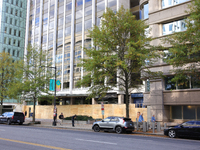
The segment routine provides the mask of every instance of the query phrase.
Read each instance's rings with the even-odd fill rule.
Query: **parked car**
[[[164,134],[170,137],[170,138],[181,137],[181,136],[188,137],[200,137],[200,121],[187,121],[189,122],[185,122],[179,125],[173,127],[169,127],[169,128],[164,130]]]
[[[7,123],[9,125],[12,123],[19,123],[20,125],[23,124],[24,120],[25,122],[25,117],[24,113],[20,112],[6,112],[1,115],[0,116],[0,122],[3,123]]]
[[[96,122],[94,122],[92,128],[95,132],[99,132],[100,130],[109,131],[109,130],[111,131],[115,131],[117,133],[127,132],[132,133],[130,132],[134,131],[134,125],[130,118],[120,117],[111,116],[109,117],[108,117],[100,121]]]

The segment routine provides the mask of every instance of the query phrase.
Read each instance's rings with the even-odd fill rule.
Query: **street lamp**
[[[56,105],[56,66],[54,67],[48,67],[50,68],[54,68],[55,70],[55,87],[54,91],[55,89],[54,98],[54,110],[53,121],[52,125],[55,126],[56,126],[57,110]]]
[[[55,67],[41,66],[42,67],[51,68],[55,69],[55,86],[54,93],[55,91],[54,96],[54,111],[53,109],[54,112],[53,117],[53,121],[52,125],[55,126],[56,126],[57,110],[56,105],[56,65]]]

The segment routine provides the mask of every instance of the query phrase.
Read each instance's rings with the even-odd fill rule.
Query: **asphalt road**
[[[200,140],[180,139],[171,139],[167,137],[142,136],[131,134],[121,134],[102,132],[96,133],[96,132],[61,129],[41,128],[32,126],[28,126],[8,125],[0,124],[0,150],[50,150],[48,149],[66,150],[70,149],[75,150],[180,150],[190,150],[188,149],[196,150],[200,150]]]

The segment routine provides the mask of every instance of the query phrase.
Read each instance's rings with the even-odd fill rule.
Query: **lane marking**
[[[70,150],[72,149],[68,149],[57,147],[46,145],[39,144],[35,143],[26,142],[22,141],[14,140],[4,138],[0,138],[0,140],[8,141],[18,143],[30,145],[41,147],[52,149],[59,150]]]
[[[84,141],[97,143],[106,144],[117,145],[117,143],[105,142],[101,141],[87,140],[81,139],[77,139],[75,140]]]

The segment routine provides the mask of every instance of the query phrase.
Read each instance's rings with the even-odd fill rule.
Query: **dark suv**
[[[0,116],[0,122],[5,123],[7,123],[9,125],[12,123],[19,123],[21,126],[25,120],[25,118],[24,113],[20,112],[6,112],[4,113]]]
[[[108,117],[104,119],[103,120],[98,122],[94,122],[92,128],[95,132],[99,132],[100,130],[109,131],[107,130],[115,131],[117,133],[122,133],[124,131],[128,133],[132,133],[130,132],[134,131],[134,125],[130,118],[120,117],[110,116],[112,117]]]

